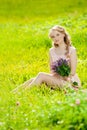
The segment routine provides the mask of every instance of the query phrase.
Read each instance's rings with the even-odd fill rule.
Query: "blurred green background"
[[[74,0],[76,1],[70,0],[60,0],[62,1],[56,0],[52,1],[48,0],[0,0],[0,17],[4,17],[11,18],[15,17],[28,18],[35,17],[33,18],[40,17],[50,17],[57,16],[55,17],[62,15],[67,15],[71,13],[83,13],[81,12],[87,13],[86,11],[87,11],[86,7],[87,5],[87,1],[85,0]]]
[[[11,89],[12,90],[22,83],[31,78],[36,76],[40,72],[45,72],[50,73],[49,64],[49,49],[52,45],[52,41],[49,39],[48,35],[49,29],[53,26],[57,24],[64,26],[69,33],[71,37],[72,43],[76,48],[78,57],[78,63],[76,71],[81,80],[82,84],[82,89],[87,87],[87,6],[87,0],[52,0],[54,1],[48,0],[0,0],[0,130],[56,130],[60,130],[64,129],[65,130],[69,129],[76,130],[83,130],[87,129],[87,118],[86,114],[87,104],[87,92],[83,93],[80,90],[78,93],[74,91],[69,91],[66,87],[67,93],[65,96],[65,90],[59,91],[54,91],[50,89],[43,85],[39,88],[32,88],[31,91],[26,91],[19,90],[19,93],[15,94],[15,95],[11,93]],[[75,103],[79,97],[81,104],[78,108]]]

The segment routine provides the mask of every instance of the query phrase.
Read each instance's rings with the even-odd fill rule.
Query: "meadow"
[[[86,117],[87,109],[87,65],[87,8],[86,10],[87,0],[76,0],[74,3],[73,0],[63,0],[59,1],[55,0],[50,2],[50,0],[33,0],[35,1],[29,0],[24,0],[26,1],[20,0],[12,0],[5,1],[7,0],[1,0],[0,3],[0,130],[64,130],[87,130],[87,115]],[[49,62],[49,49],[52,45],[52,43],[48,36],[49,29],[53,26],[58,24],[64,26],[71,36],[72,44],[76,47],[78,59],[77,69],[76,71],[82,83],[81,87],[78,91],[72,90],[66,87],[62,90],[56,89],[58,90],[53,90],[48,87],[44,84],[40,86],[35,86],[29,90],[25,91],[21,89],[15,94],[11,93],[12,90],[27,80],[31,78],[36,76],[40,72],[45,72],[50,73]]]

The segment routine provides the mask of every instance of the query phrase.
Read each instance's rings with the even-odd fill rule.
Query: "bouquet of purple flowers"
[[[68,63],[68,60],[61,58],[60,59],[53,63],[52,66],[52,70],[58,74],[62,76],[69,76],[69,75],[71,71],[70,67]]]

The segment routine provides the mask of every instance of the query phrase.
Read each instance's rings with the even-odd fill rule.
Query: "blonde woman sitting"
[[[69,83],[70,86],[73,87],[72,84],[72,82],[76,82],[78,83],[77,87],[80,87],[81,85],[80,79],[79,78],[77,74],[76,73],[77,59],[76,48],[73,46],[71,44],[70,38],[68,34],[64,28],[60,26],[59,26],[55,25],[57,26],[52,27],[49,32],[49,36],[52,40],[52,46],[49,50],[50,66],[50,73],[40,72],[37,74],[37,76],[31,79],[30,79],[21,85],[21,87],[26,88],[26,89],[31,87],[34,86],[41,85],[42,83],[46,83],[46,85],[56,88],[54,87],[62,87],[68,83]],[[68,60],[69,62],[68,61],[71,71],[69,75],[70,76],[63,76],[59,75],[52,70],[52,64],[58,60],[59,59],[62,58]],[[14,90],[12,91],[16,91],[19,89],[17,88]]]

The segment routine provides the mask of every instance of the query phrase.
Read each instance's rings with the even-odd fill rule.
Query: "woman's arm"
[[[76,73],[77,61],[77,59],[76,48],[73,47],[71,51],[70,57],[71,65],[71,77],[75,75]]]
[[[67,79],[67,81],[71,82],[72,81],[74,76],[75,76],[76,72],[77,63],[77,59],[76,48],[74,47],[73,46],[70,54],[70,60],[71,72],[69,77],[65,79]]]
[[[52,62],[52,58],[50,50],[49,51],[49,61],[50,69],[50,73],[53,73],[51,67],[53,60]]]

